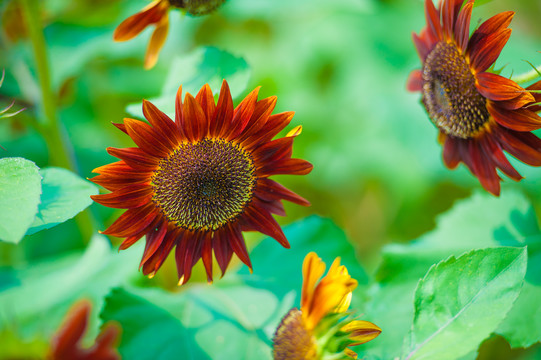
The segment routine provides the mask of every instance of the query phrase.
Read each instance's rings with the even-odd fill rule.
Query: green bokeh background
[[[152,99],[166,111],[172,110],[171,95],[181,83],[192,94],[208,81],[216,92],[223,76],[229,81],[237,104],[255,86],[261,86],[260,97],[278,95],[277,111],[296,111],[288,131],[297,125],[303,125],[303,133],[295,140],[294,155],[314,163],[313,173],[302,177],[276,177],[279,181],[313,203],[308,209],[286,203],[288,218],[278,219],[284,225],[314,213],[330,219],[342,229],[352,245],[351,250],[369,274],[373,273],[381,258],[381,249],[386,244],[407,242],[434,228],[436,216],[450,208],[456,200],[468,197],[481,186],[463,165],[451,172],[443,166],[436,131],[420,103],[420,95],[406,92],[405,83],[410,71],[421,66],[411,40],[411,33],[425,27],[423,0],[230,0],[214,15],[196,18],[174,10],[170,14],[170,32],[156,68],[143,71],[143,57],[151,33],[148,29],[135,39],[124,43],[114,43],[111,36],[115,26],[148,3],[144,0],[43,0],[42,14],[54,89],[58,96],[59,116],[71,145],[80,176],[92,178],[92,169],[115,160],[104,151],[107,146],[122,147],[132,146],[130,139],[110,124],[128,116],[138,116],[141,99]],[[17,108],[26,107],[24,112],[13,118],[0,120],[0,157],[22,157],[32,160],[41,168],[50,164],[44,139],[29,125],[41,110],[32,53],[16,1],[1,0],[0,7],[2,33],[0,39],[0,68],[6,69],[6,79],[0,91],[0,109],[15,99]],[[537,66],[541,63],[541,3],[537,0],[494,0],[474,9],[472,27],[496,13],[511,9],[517,12],[511,26],[513,33],[496,65],[506,76],[530,71],[527,60]],[[80,236],[75,222],[69,221],[49,230],[25,237],[19,245],[0,243],[0,265],[9,268],[23,267],[36,261],[47,261],[86,248],[87,239]],[[517,190],[526,195],[539,215],[541,208],[541,170],[511,161],[525,178],[519,184],[505,178],[502,193]],[[138,273],[137,285],[177,290],[173,264],[169,261],[153,280],[144,279]],[[122,213],[93,203],[90,210],[101,231]],[[506,342],[498,338],[487,346],[487,355]],[[300,263],[303,255],[294,248],[286,254]],[[260,236],[248,233],[247,238],[250,248],[259,242]],[[205,281],[200,266],[193,281]]]

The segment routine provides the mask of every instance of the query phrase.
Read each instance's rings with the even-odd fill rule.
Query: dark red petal
[[[209,85],[205,84],[200,90],[196,96],[196,100],[198,101],[202,108],[207,120],[207,125],[210,126],[210,124],[213,120],[214,115],[216,107],[215,105],[214,98],[212,91]],[[204,132],[208,134],[210,130],[208,127]]]
[[[145,117],[150,123],[155,131],[162,137],[162,141],[167,141],[168,148],[173,148],[177,146],[180,141],[178,129],[174,122],[169,117],[150,102],[146,100],[143,100],[143,113]]]
[[[215,112],[214,119],[210,125],[210,134],[213,136],[221,137],[223,138],[230,127],[233,116],[234,110],[233,102],[228,84],[225,80],[223,80]]]
[[[470,39],[468,49],[468,54],[471,50],[471,48],[477,44],[485,38],[490,35],[498,32],[508,27],[515,13],[511,11],[507,11],[498,14],[485,21],[479,28],[475,30]]]
[[[100,173],[100,174],[109,176],[112,175],[122,176],[126,172],[134,172],[134,169],[128,165],[123,161],[118,161],[113,163],[112,163],[101,166],[91,171],[94,173]]]
[[[168,156],[171,151],[163,142],[158,134],[146,123],[137,120],[126,118],[124,122],[129,135],[137,145],[139,148],[152,155],[159,158],[164,158]]]
[[[112,123],[113,125],[123,132],[127,134],[128,134],[126,128],[126,126],[122,123]]]
[[[158,215],[155,209],[155,205],[151,203],[146,206],[128,210],[123,214],[102,233],[104,234],[119,237],[127,237],[140,232],[150,225]]]
[[[531,94],[527,92],[524,92],[524,93],[520,95],[516,98],[510,100],[500,101],[498,102],[498,106],[510,110],[515,110],[520,108],[527,107],[528,105],[533,103]],[[527,110],[535,113],[529,106]]]
[[[179,277],[179,284],[184,284],[190,279],[193,266],[201,258],[202,244],[204,234],[197,232],[194,233],[186,231],[182,236],[182,240],[176,248],[175,255],[177,270]]]
[[[212,272],[212,249],[213,251],[212,242],[212,236],[208,232],[204,238],[203,238],[202,242],[203,242],[202,246],[201,255],[204,266],[206,271],[207,276],[207,280],[210,284],[211,283],[213,279]]]
[[[268,120],[264,126],[260,130],[244,143],[245,148],[250,148],[251,146],[270,141],[271,140],[290,123],[295,113],[293,112],[285,112],[276,114],[269,116]]]
[[[510,36],[512,31],[511,29],[505,29],[496,33],[489,35],[482,39],[477,43],[468,48],[469,51],[470,63],[471,68],[478,73],[486,71],[497,59]]]
[[[532,166],[541,166],[541,140],[535,135],[529,132],[518,132],[501,128],[496,134],[498,136],[500,145],[503,149],[521,161]]]
[[[75,351],[87,328],[91,304],[87,301],[80,301],[73,306],[69,311],[64,322],[57,333],[54,336],[52,340],[52,350],[55,359],[65,359]]]
[[[262,178],[257,181],[256,189],[255,194],[262,199],[269,201],[282,199],[304,206],[310,206],[310,204],[307,200],[296,194],[282,185],[275,181],[267,178]]]
[[[508,110],[500,107],[495,103],[487,100],[487,108],[495,120],[501,125],[513,130],[520,131],[532,131],[541,128],[541,118],[536,114],[526,109]]]
[[[484,136],[481,141],[482,148],[484,152],[487,157],[491,158],[494,163],[501,171],[514,180],[518,181],[522,179],[522,177],[513,167],[509,162],[504,154],[502,150],[495,140],[493,140],[493,135],[487,133],[487,136]],[[498,128],[496,128],[492,131],[498,131]]]
[[[159,225],[149,230],[149,231],[146,235],[146,243],[141,262],[140,267],[154,254],[161,245],[167,233],[168,227],[168,221],[162,221]]]
[[[451,136],[446,136],[445,141],[443,145],[443,158],[445,166],[450,169],[454,169],[458,166],[461,161],[459,146],[461,146],[461,140]]]
[[[121,358],[116,348],[118,344],[121,332],[121,330],[117,324],[113,323],[106,323],[100,333],[96,339],[95,344],[88,353],[88,360],[92,359],[107,360],[120,360]]]
[[[242,233],[238,225],[234,224],[233,225],[229,225],[224,228],[224,233],[226,234],[227,238],[232,249],[241,261],[251,269],[252,269],[252,266]]]
[[[176,242],[176,232],[171,232],[166,234],[166,237],[159,248],[143,265],[143,274],[153,276],[159,269],[171,251]]]
[[[429,46],[427,44],[423,38],[419,36],[415,33],[412,33],[412,36],[413,42],[417,51],[422,62],[424,62],[430,50]]]
[[[149,183],[152,173],[146,173],[134,172],[133,170],[130,172],[124,172],[118,175],[99,175],[94,177],[89,180],[103,187],[108,190],[113,191],[123,188],[130,185]]]
[[[230,243],[230,232],[228,231],[223,230],[215,232],[213,239],[213,247],[215,256],[222,273],[222,277],[225,274],[227,267],[230,262],[233,252]]]
[[[478,143],[474,141],[469,141],[469,150],[474,173],[479,180],[484,189],[498,197],[500,193],[500,179],[496,171],[495,167],[490,158],[486,157],[483,152],[482,152]]]
[[[428,27],[430,35],[436,38],[441,40],[443,39],[442,30],[440,22],[440,15],[438,11],[435,7],[432,0],[425,0],[425,12],[426,20]]]
[[[471,16],[472,11],[474,2],[473,0],[469,0],[464,6],[460,12],[457,19],[454,30],[456,43],[459,49],[463,52],[465,51],[468,45],[469,32]]]
[[[263,144],[252,151],[252,155],[256,163],[260,163],[263,164],[268,162],[277,161],[282,160],[280,159],[290,158],[292,154],[292,147],[294,139],[293,137],[283,137]]]
[[[278,200],[267,201],[263,199],[256,194],[255,196],[259,198],[260,201],[261,199],[261,205],[262,209],[267,210],[269,213],[274,214],[280,216],[286,216],[286,213],[283,204]]]
[[[131,167],[143,171],[152,171],[156,169],[159,162],[159,159],[155,157],[148,154],[142,150],[138,148],[117,148],[109,147],[106,149],[109,154],[118,158],[122,160]]]
[[[539,81],[526,88],[529,90],[541,90],[541,81]],[[529,110],[536,113],[541,111],[541,105],[534,105],[528,107]],[[536,104],[537,103],[541,102],[541,93],[539,92],[532,92],[531,94],[534,96],[535,100]]]
[[[126,41],[131,39],[138,35],[142,31],[151,24],[157,23],[167,12],[167,7],[164,7],[163,2],[154,2],[151,6],[144,9],[140,12],[133,15],[124,20],[115,30],[112,38],[116,41]]]
[[[256,103],[254,112],[250,120],[243,133],[239,136],[238,141],[242,143],[262,128],[266,123],[268,119],[275,107],[277,98],[276,95],[272,97],[266,98],[261,100]]]
[[[278,241],[284,248],[291,248],[280,226],[268,211],[264,209],[264,206],[260,200],[256,198],[253,198],[251,204],[246,209],[240,223],[248,225],[248,227],[271,237]]]
[[[462,0],[444,0],[442,7],[442,24],[444,34],[447,40],[451,40],[453,36],[453,33],[456,20],[461,7],[464,1]]]
[[[498,101],[508,100],[516,98],[524,94],[527,97],[531,98],[531,102],[535,101],[534,97],[528,92],[516,83],[514,81],[493,73],[484,72],[476,75],[477,80],[476,87],[483,96],[491,100]]]
[[[104,206],[121,209],[129,209],[141,207],[151,201],[153,194],[152,187],[147,184],[138,184],[134,185],[130,185],[108,194],[95,195],[91,195],[92,199]]]
[[[281,174],[304,175],[310,173],[313,168],[313,165],[307,161],[302,159],[285,159],[274,162],[266,163],[256,170],[257,174],[263,176],[267,176]]]
[[[200,105],[191,94],[187,93],[185,97],[184,104],[184,118],[183,129],[186,136],[191,142],[197,141],[201,139],[207,135],[208,123],[207,119]]]
[[[235,108],[233,118],[231,122],[231,128],[226,134],[227,139],[235,139],[243,132],[252,116],[255,110],[255,106],[260,87],[257,87],[244,98],[239,105]]]
[[[411,92],[417,92],[422,91],[423,87],[422,71],[418,70],[413,70],[410,74],[407,81],[407,90]]]

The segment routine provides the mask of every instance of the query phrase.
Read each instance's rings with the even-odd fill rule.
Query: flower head
[[[69,311],[64,322],[53,339],[50,353],[47,359],[54,360],[116,360],[121,358],[116,349],[118,339],[120,334],[120,330],[116,324],[109,323],[105,325],[96,339],[95,344],[89,348],[82,348],[80,343],[86,332],[91,306],[88,301],[83,300],[76,303]]]
[[[310,205],[307,201],[268,177],[272,175],[285,174],[305,175],[311,171],[312,165],[304,160],[291,158],[293,141],[300,132],[300,127],[293,129],[286,137],[272,140],[292,119],[294,113],[288,112],[271,115],[276,103],[276,96],[257,101],[259,87],[252,92],[234,109],[228,85],[224,80],[216,105],[211,89],[206,84],[195,97],[187,93],[183,103],[181,88],[176,97],[176,115],[174,121],[147,101],[143,101],[143,113],[150,124],[132,119],[124,119],[124,124],[115,125],[130,136],[138,147],[124,149],[108,148],[108,153],[122,160],[93,170],[101,174],[91,180],[109,190],[110,194],[92,196],[95,201],[109,207],[127,209],[104,233],[109,235],[126,238],[119,249],[126,249],[146,234],[146,245],[141,263],[145,275],[154,275],[176,245],[175,255],[180,283],[185,283],[190,277],[192,268],[201,257],[210,283],[212,279],[212,252],[224,274],[234,252],[251,269],[251,264],[241,231],[259,231],[277,240],[283,246],[289,249],[289,243],[272,214],[286,216],[281,200],[286,200],[305,206]]]
[[[168,13],[171,8],[179,8],[184,10],[191,15],[198,16],[210,13],[223,4],[226,0],[155,0],[139,12],[125,19],[115,30],[113,37],[114,41],[126,41],[135,37],[139,34],[147,27],[151,25],[155,26],[154,30],[147,48],[144,65],[146,69],[152,68],[156,63],[158,59],[159,53],[164,44],[167,37],[169,24],[169,18]]]
[[[408,90],[422,92],[422,100],[431,120],[439,131],[439,140],[443,147],[443,159],[446,166],[453,170],[462,161],[486,190],[499,196],[501,180],[497,173],[496,168],[518,182],[522,177],[509,162],[503,152],[507,152],[526,164],[541,167],[541,140],[530,132],[541,127],[541,119],[535,112],[540,110],[535,106],[536,100],[533,94],[513,81],[490,71],[510,36],[512,30],[507,28],[515,14],[511,11],[498,14],[483,23],[469,36],[470,21],[474,0],[469,0],[463,6],[464,0],[442,0],[438,10],[431,0],[425,0],[427,27],[418,34],[413,33],[413,40],[423,64],[422,70],[413,70],[408,81]]]
[[[306,257],[303,264],[303,281],[300,310],[295,308],[290,310],[282,320],[274,335],[274,360],[283,360],[356,358],[356,353],[347,347],[358,345],[374,339],[381,333],[381,329],[375,325],[366,321],[354,320],[348,309],[351,301],[352,291],[357,287],[357,281],[351,278],[345,266],[340,265],[340,258],[336,258],[325,276],[321,278],[325,270],[325,265],[315,253],[311,252]]]

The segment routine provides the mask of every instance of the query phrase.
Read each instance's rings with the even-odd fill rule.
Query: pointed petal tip
[[[295,137],[301,134],[302,132],[302,125],[299,125],[297,126],[287,133],[286,137]]]

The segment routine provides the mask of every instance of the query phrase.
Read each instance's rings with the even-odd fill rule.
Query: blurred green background
[[[448,210],[457,199],[469,197],[472,192],[481,188],[476,179],[461,165],[456,171],[448,171],[442,163],[437,133],[420,103],[420,95],[406,92],[405,83],[410,71],[421,66],[411,40],[412,31],[418,32],[425,26],[423,0],[230,0],[217,12],[209,16],[195,18],[177,11],[170,12],[170,32],[156,68],[143,71],[143,60],[151,29],[127,43],[113,43],[112,32],[121,21],[148,4],[146,0],[43,0],[41,13],[60,120],[72,146],[72,156],[82,177],[92,177],[92,169],[115,160],[104,151],[107,146],[122,147],[132,146],[130,139],[110,124],[127,116],[140,117],[140,100],[149,99],[171,115],[173,95],[179,85],[193,94],[207,81],[216,93],[224,76],[229,82],[237,104],[254,87],[261,85],[260,97],[278,95],[276,112],[293,110],[297,113],[287,131],[297,125],[303,125],[303,133],[295,140],[294,155],[314,163],[313,173],[302,177],[278,177],[279,181],[311,201],[313,207],[303,208],[286,203],[288,218],[278,219],[283,225],[315,213],[332,219],[346,234],[361,261],[369,273],[374,271],[381,257],[379,250],[387,243],[409,241],[434,228],[436,215]],[[26,107],[24,112],[13,118],[0,120],[0,157],[25,157],[42,167],[50,164],[45,141],[31,124],[39,113],[39,91],[33,57],[17,1],[1,0],[0,68],[6,68],[6,79],[0,91],[0,109],[15,99],[17,108]],[[512,9],[517,13],[511,25],[513,33],[497,64],[506,76],[531,70],[526,60],[537,66],[541,63],[541,3],[537,0],[494,0],[473,9],[472,27],[498,12]],[[19,245],[0,243],[0,266],[20,266],[85,247],[88,240],[79,235],[75,222],[69,221],[48,231],[25,237]],[[539,215],[541,208],[541,170],[511,161],[525,178],[519,184],[505,178],[502,193],[518,189],[530,199]],[[104,229],[121,213],[93,203],[90,209],[98,229]],[[172,263],[166,265],[153,284],[173,290],[176,281]],[[255,244],[260,236],[248,235],[250,244]]]

